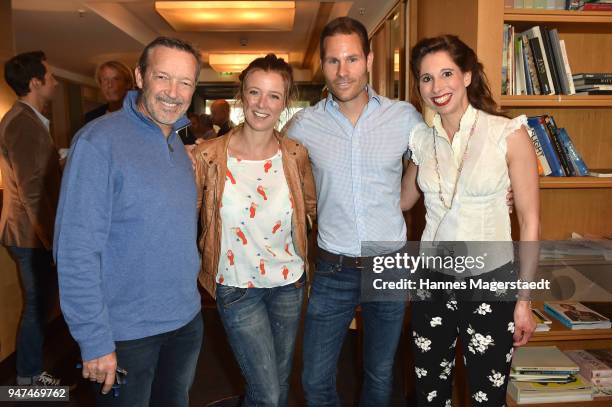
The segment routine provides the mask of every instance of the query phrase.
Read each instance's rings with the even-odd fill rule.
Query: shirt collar
[[[43,115],[32,105],[24,100],[20,100],[20,102],[30,107],[46,128],[48,131],[50,128],[50,121]]]
[[[377,102],[380,106],[381,102],[381,98],[369,84],[366,85],[366,90],[368,97],[368,105],[373,100]],[[329,106],[333,107],[338,110],[340,105],[335,101],[331,92],[328,93],[325,103],[325,111]]]
[[[460,121],[459,128],[456,134],[461,134],[469,130],[474,122],[476,115],[477,110],[469,103],[468,106],[462,117]],[[438,136],[443,137],[446,133],[445,129],[443,128],[440,115],[436,113],[433,119],[433,127],[437,130]]]

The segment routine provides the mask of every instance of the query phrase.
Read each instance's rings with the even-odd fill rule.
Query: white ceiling
[[[207,62],[209,52],[287,52],[291,63],[298,68],[304,65],[304,60],[316,23],[321,2],[312,0],[296,0],[295,24],[291,32],[184,32],[178,33],[154,10],[154,0],[12,0],[15,49],[17,53],[40,49],[45,51],[51,64],[68,75],[92,77],[97,64],[110,59],[118,59],[133,67],[144,45],[159,35],[178,37],[191,42],[201,49],[204,61]],[[333,3],[328,20],[341,15],[347,15],[359,19],[370,31],[382,19],[398,0],[360,0],[350,1],[330,0],[325,3]],[[247,40],[247,46],[241,46],[241,40]]]

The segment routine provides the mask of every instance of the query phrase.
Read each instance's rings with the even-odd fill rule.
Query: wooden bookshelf
[[[594,107],[612,107],[612,95],[523,95],[519,96],[511,95],[500,95],[500,104],[502,108],[509,107],[581,107],[585,108]]]
[[[540,177],[540,189],[570,189],[593,188],[612,188],[612,177],[605,178],[593,177],[588,176],[584,177]]]
[[[578,11],[558,10],[526,9],[505,9],[503,16],[505,22],[522,22],[545,23],[577,23],[600,24],[612,24],[612,12],[608,11]]]

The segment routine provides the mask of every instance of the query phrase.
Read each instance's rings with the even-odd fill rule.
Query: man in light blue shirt
[[[361,304],[364,326],[364,378],[360,405],[381,407],[389,404],[394,356],[400,338],[405,302],[360,302],[363,256],[381,255],[387,252],[362,251],[362,242],[396,242],[399,249],[406,241],[406,228],[400,205],[400,187],[403,167],[402,160],[407,153],[410,131],[423,120],[420,115],[409,103],[393,101],[376,94],[367,82],[373,59],[365,29],[361,23],[344,16],[328,23],[321,35],[320,49],[322,69],[330,95],[315,106],[297,113],[286,132],[309,149],[318,194],[318,254],[315,275],[310,296],[305,325],[303,385],[308,406],[340,406],[336,390],[335,377],[340,350],[357,305]]]

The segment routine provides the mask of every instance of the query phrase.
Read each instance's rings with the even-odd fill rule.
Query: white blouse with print
[[[510,181],[506,159],[507,137],[527,123],[524,115],[511,119],[478,111],[470,105],[462,117],[459,128],[451,143],[438,114],[434,118],[433,124],[437,132],[436,145],[444,200],[448,206],[451,201],[460,165],[467,145],[467,151],[450,210],[445,207],[439,197],[439,184],[434,153],[434,130],[423,123],[414,129],[410,138],[410,146],[413,161],[419,166],[417,180],[418,184],[424,195],[426,210],[426,225],[421,241],[425,242],[440,241],[475,241],[490,242],[511,241],[511,226],[506,197]],[[512,260],[512,246],[488,245],[497,247],[495,259],[489,258],[487,270],[498,267]],[[470,131],[477,117],[477,122],[472,136],[468,143]]]
[[[228,156],[226,177],[220,212],[222,221],[221,252],[216,282],[224,285],[243,288],[251,287],[270,288],[284,285],[298,281],[304,272],[304,262],[295,250],[292,238],[292,219],[293,209],[292,200],[284,173],[281,153],[280,151],[269,160],[241,160]]]

